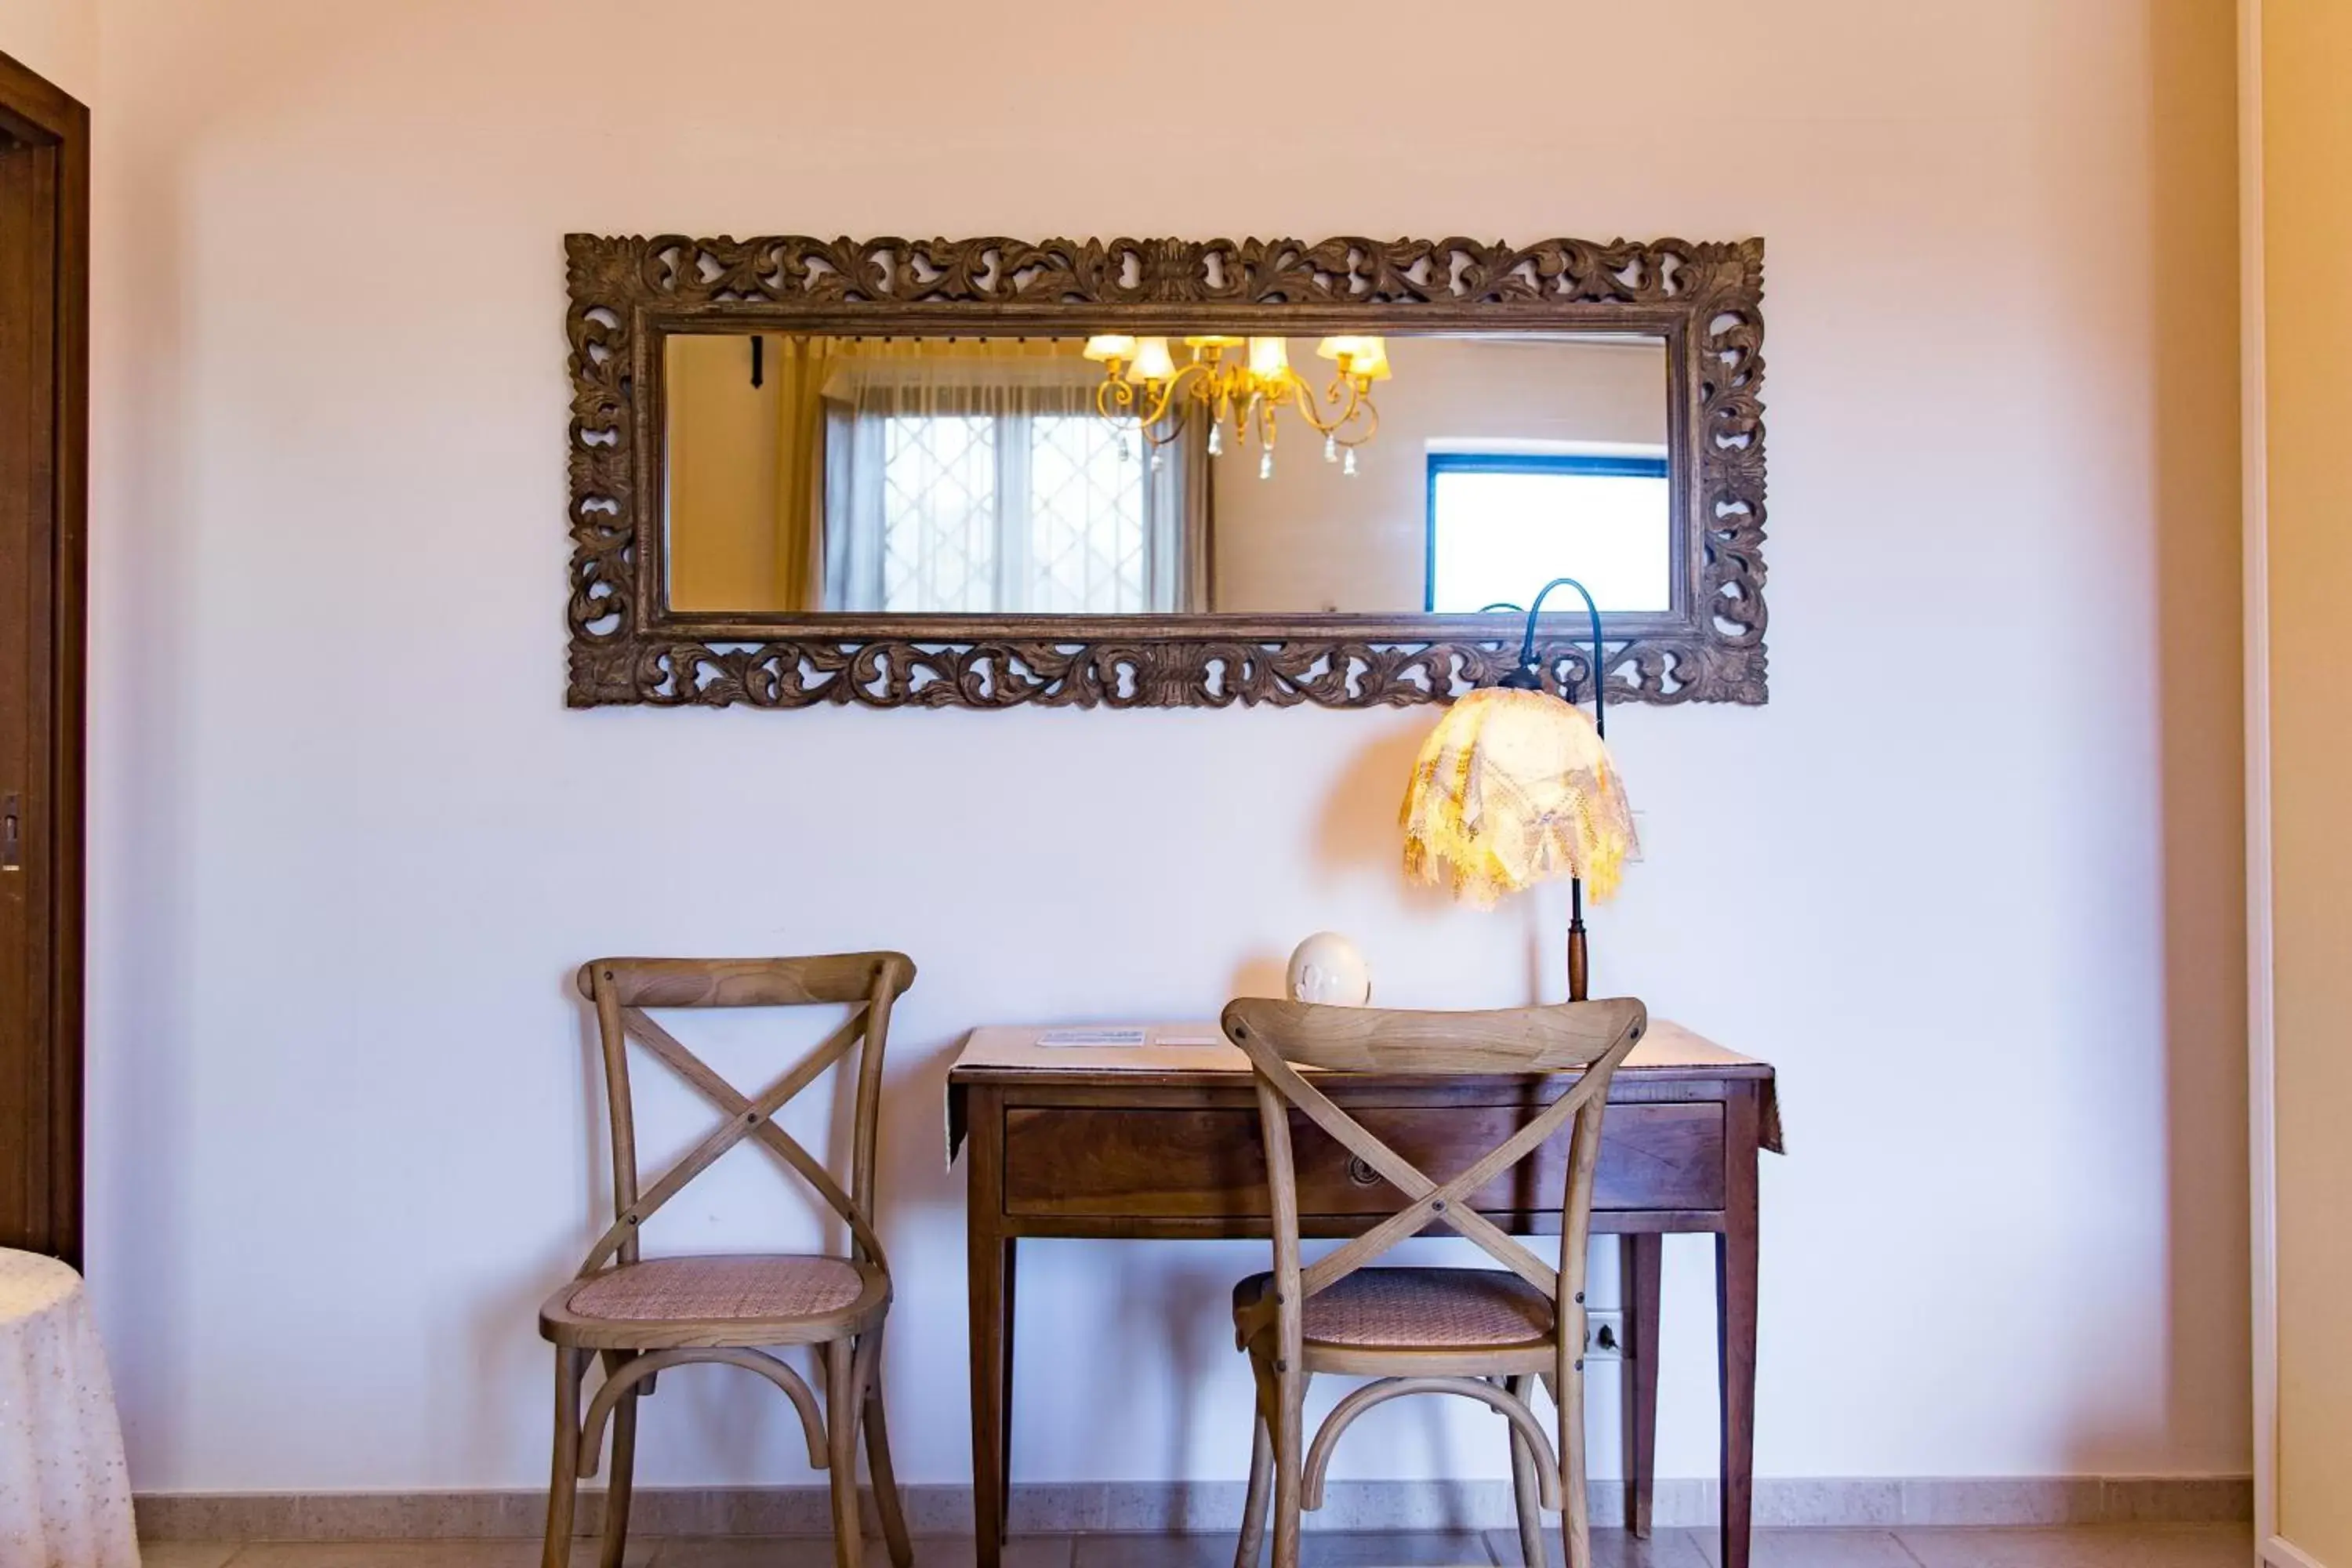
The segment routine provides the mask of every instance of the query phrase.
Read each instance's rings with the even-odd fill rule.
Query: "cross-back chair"
[[[1250,1355],[1257,1395],[1252,1467],[1236,1568],[1255,1568],[1272,1483],[1275,1568],[1297,1568],[1301,1512],[1321,1507],[1326,1470],[1338,1439],[1359,1415],[1394,1397],[1433,1392],[1469,1396],[1489,1405],[1508,1422],[1522,1551],[1530,1565],[1543,1563],[1541,1508],[1559,1509],[1569,1568],[1591,1568],[1583,1432],[1586,1247],[1602,1118],[1613,1072],[1647,1028],[1644,1005],[1631,998],[1488,1012],[1405,1012],[1242,998],[1224,1008],[1223,1031],[1252,1062],[1272,1194],[1274,1270],[1241,1281],[1233,1294],[1237,1343]],[[1578,1069],[1577,1080],[1493,1150],[1444,1182],[1424,1173],[1364,1127],[1318,1086],[1332,1074],[1423,1076],[1562,1073]],[[1301,1262],[1297,1186],[1290,1135],[1295,1110],[1384,1179],[1404,1200],[1398,1212],[1309,1265]],[[1481,1189],[1547,1143],[1564,1126],[1570,1126],[1555,1268],[1472,1207]],[[1370,1268],[1398,1243],[1441,1225],[1476,1243],[1501,1268]],[[1340,1400],[1307,1447],[1302,1417],[1308,1380],[1318,1372],[1374,1377]],[[1527,1402],[1538,1378],[1550,1389],[1558,1412],[1556,1448]]]
[[[885,1251],[873,1228],[881,1074],[892,1003],[911,984],[916,968],[903,953],[884,952],[814,957],[726,960],[606,958],[582,966],[576,983],[596,1011],[611,1124],[614,1217],[576,1273],[541,1310],[541,1333],[556,1345],[555,1432],[543,1568],[568,1568],[578,1479],[594,1476],[608,1420],[613,1432],[601,1568],[619,1568],[625,1545],[634,1466],[636,1405],[663,1370],[697,1362],[730,1364],[764,1375],[789,1397],[802,1419],[812,1467],[830,1470],[835,1568],[860,1568],[862,1553],[856,1452],[862,1426],[879,1519],[893,1563],[907,1568],[913,1557],[888,1452],[879,1360],[891,1283]],[[640,1237],[645,1223],[730,1148],[749,1138],[779,1157],[848,1227],[848,1255],[761,1255],[642,1258]],[[757,1095],[741,1094],[647,1014],[648,1008],[782,1007],[851,1004],[849,1017]],[[634,1039],[722,1111],[722,1123],[651,1184],[640,1184],[628,1057]],[[858,1047],[851,1172],[845,1191],[824,1164],[774,1121],[780,1110]],[[772,1350],[812,1345],[824,1388],[824,1408],[806,1380]],[[601,1355],[604,1376],[583,1410],[587,1363]]]

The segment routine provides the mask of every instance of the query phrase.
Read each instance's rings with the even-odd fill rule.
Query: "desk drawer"
[[[1007,1112],[1004,1172],[1005,1211],[1016,1215],[1184,1218],[1267,1215],[1271,1205],[1255,1110],[1059,1107],[1014,1109]],[[1606,1210],[1716,1210],[1724,1206],[1723,1109],[1719,1102],[1615,1105],[1608,1110],[1595,1186],[1595,1207]],[[1361,1108],[1350,1113],[1399,1153],[1439,1182],[1467,1168],[1529,1119],[1522,1106],[1453,1106],[1442,1108]],[[1302,1215],[1380,1215],[1401,1206],[1397,1192],[1296,1111],[1291,1128]],[[1477,1196],[1476,1208],[1492,1213],[1538,1214],[1560,1203],[1569,1132],[1565,1127],[1553,1140]]]

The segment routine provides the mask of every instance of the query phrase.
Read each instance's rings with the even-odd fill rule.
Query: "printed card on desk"
[[[1058,1027],[1041,1031],[1036,1037],[1036,1044],[1041,1047],[1141,1047],[1149,1043],[1150,1030],[1139,1026]]]

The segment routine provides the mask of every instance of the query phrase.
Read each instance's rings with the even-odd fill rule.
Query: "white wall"
[[[1428,454],[1435,444],[1464,439],[1600,443],[1664,448],[1667,438],[1666,351],[1663,341],[1507,342],[1393,336],[1388,342],[1393,377],[1374,388],[1381,425],[1354,473],[1324,458],[1316,432],[1292,412],[1277,472],[1263,477],[1249,450],[1211,464],[1213,606],[1226,612],[1418,611],[1425,605],[1430,566]],[[1315,392],[1328,383],[1328,366],[1307,359],[1313,339],[1295,343]],[[1664,554],[1664,487],[1659,487],[1657,548]]]
[[[0,50],[87,103],[93,96],[97,67],[97,7],[92,0],[0,0]]]
[[[563,708],[563,231],[1767,236],[1774,698],[1769,708],[1626,711],[1612,728],[1645,816],[1648,858],[1596,924],[1598,981],[1781,1066],[1793,1154],[1766,1168],[1759,1470],[1772,1476],[2242,1472],[2246,1458],[2228,16],[2195,0],[1528,4],[1456,29],[1399,0],[1328,11],[1234,4],[1116,9],[1012,32],[945,4],[898,12],[722,2],[686,15],[612,1],[102,0],[95,503],[90,1261],[142,1489],[528,1487],[543,1481],[547,1366],[531,1312],[593,1233],[592,1080],[569,969],[587,954],[905,947],[924,969],[899,1017],[884,1225],[901,1273],[892,1356],[902,1475],[941,1482],[967,1476],[960,1184],[940,1161],[940,1083],[959,1034],[980,1021],[1206,1012],[1318,926],[1356,932],[1395,1003],[1497,1004],[1555,989],[1559,899],[1479,915],[1407,893],[1397,877],[1391,812],[1424,712],[567,712]],[[1018,1427],[1027,1479],[1236,1475],[1247,1409],[1220,1300],[1256,1247],[1030,1247]],[[710,1371],[653,1405],[645,1473],[666,1483],[798,1478],[782,1402]],[[1699,1240],[1671,1246],[1662,1470],[1713,1469],[1711,1296]],[[1502,1470],[1491,1422],[1391,1408],[1342,1458],[1356,1475]],[[1128,114],[1104,76],[1146,57],[1207,91],[1339,76],[1348,89],[1229,118]]]

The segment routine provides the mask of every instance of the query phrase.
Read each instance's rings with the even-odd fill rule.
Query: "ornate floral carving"
[[[1689,417],[1677,422],[1676,468],[1696,475],[1687,610],[1679,624],[1611,641],[1605,658],[1612,701],[1765,701],[1765,489],[1760,243],[1542,241],[1526,247],[1470,240],[1091,240],[611,237],[568,236],[572,415],[570,437],[571,702],[769,706],[1223,706],[1234,702],[1360,707],[1444,700],[1507,667],[1507,643],[1414,640],[1442,625],[1402,615],[1368,637],[1317,616],[1269,617],[1247,638],[1221,634],[1217,617],[1177,617],[1164,637],[1078,617],[1004,616],[934,637],[899,616],[865,629],[843,617],[742,632],[741,618],[652,614],[659,554],[637,454],[659,426],[635,393],[656,331],[707,322],[787,331],[939,331],[1024,322],[1098,328],[1126,319],[1265,331],[1344,316],[1359,330],[1548,326],[1664,332],[1678,354]],[[1553,680],[1585,689],[1589,658],[1565,640],[1543,648]]]

